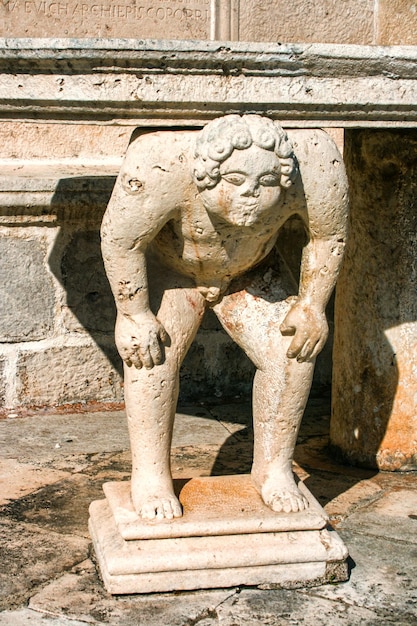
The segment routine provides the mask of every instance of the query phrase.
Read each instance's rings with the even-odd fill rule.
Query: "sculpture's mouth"
[[[245,205],[243,206],[239,206],[237,211],[229,214],[227,220],[237,226],[250,226],[257,222],[258,216],[257,205],[251,206]]]
[[[240,202],[238,206],[238,208],[244,211],[248,211],[249,210],[251,211],[258,208],[259,204],[259,203],[255,201],[256,202]]]

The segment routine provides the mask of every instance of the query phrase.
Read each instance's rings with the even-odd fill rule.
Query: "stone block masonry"
[[[210,32],[210,0],[145,0],[138,2],[131,0],[119,0],[115,2],[108,0],[89,1],[80,2],[76,0],[4,0],[0,5],[1,26],[0,31],[1,36],[25,37],[29,36],[46,37],[119,37],[144,38],[153,37],[179,39],[208,39]]]
[[[113,340],[114,314],[102,268],[98,234],[99,222],[114,181],[108,168],[107,176],[84,175],[68,167],[66,177],[52,164],[36,166],[34,171],[33,164],[29,168],[22,165],[16,169],[4,166],[0,180],[0,337],[0,357],[2,368],[0,391],[1,403],[5,410],[20,407],[39,407],[84,402],[120,402],[124,398],[118,358]]]
[[[44,339],[49,335],[53,328],[54,322],[54,303],[52,295],[52,278],[46,268],[44,262],[47,244],[44,238],[34,239],[33,234],[27,233],[28,239],[17,236],[12,232],[9,237],[0,239],[0,256],[2,260],[0,271],[1,298],[0,302],[1,332],[0,338],[2,342],[34,341]]]
[[[186,0],[0,0],[0,37],[67,37],[84,38],[91,37],[177,39],[205,39],[274,42],[337,43],[371,45],[414,45],[417,19],[416,4],[409,0],[291,0]]]

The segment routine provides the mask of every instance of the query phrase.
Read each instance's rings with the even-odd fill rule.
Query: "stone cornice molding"
[[[285,126],[417,127],[417,46],[394,46],[390,47],[324,44],[269,44],[232,42],[105,39],[0,39],[0,119],[109,123],[128,125],[197,125],[219,115],[236,112],[251,112],[264,114],[280,120]]]

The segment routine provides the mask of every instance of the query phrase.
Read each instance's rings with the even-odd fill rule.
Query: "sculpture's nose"
[[[241,195],[245,197],[258,197],[260,192],[259,183],[255,180],[247,180],[242,190]]]

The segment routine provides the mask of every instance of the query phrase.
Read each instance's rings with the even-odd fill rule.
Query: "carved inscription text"
[[[209,38],[210,18],[210,0],[143,0],[139,2],[132,0],[119,0],[115,2],[108,0],[81,2],[74,0],[0,0],[0,36],[5,37],[37,36],[50,37],[94,37],[98,36],[117,37],[170,38]]]

